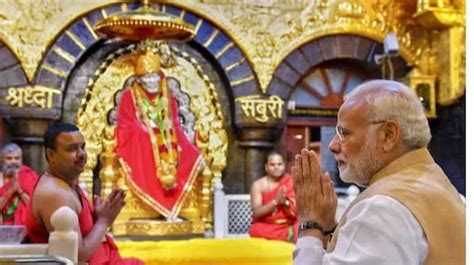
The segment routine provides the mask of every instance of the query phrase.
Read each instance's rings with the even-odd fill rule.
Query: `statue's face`
[[[146,74],[139,77],[138,76],[138,80],[139,82],[146,91],[151,94],[155,94],[158,93],[159,89],[159,82],[161,78],[160,74],[156,73],[149,73],[151,74]]]

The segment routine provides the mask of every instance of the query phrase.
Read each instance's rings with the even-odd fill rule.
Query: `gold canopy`
[[[126,40],[131,40],[138,41],[146,39],[169,40],[180,40],[187,41],[193,38],[195,34],[195,30],[194,26],[185,22],[180,18],[167,13],[159,12],[146,5],[138,9],[127,12],[115,14],[96,23],[95,28],[98,31],[110,37],[117,37]]]

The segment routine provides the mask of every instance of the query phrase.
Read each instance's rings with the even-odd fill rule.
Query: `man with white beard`
[[[431,136],[424,110],[415,93],[403,84],[394,81],[374,80],[361,85],[348,95],[338,113],[336,133],[329,146],[329,150],[335,154],[341,178],[346,182],[351,182],[367,188],[348,206],[339,223],[335,221],[337,198],[329,174],[322,174],[315,153],[304,149],[296,158],[295,165],[292,170],[296,195],[298,217],[301,221],[298,239],[294,257],[294,264],[310,264],[314,265],[345,264],[375,265],[386,264],[408,265],[423,264],[465,264],[465,207],[458,193],[442,170],[434,161],[427,149]]]

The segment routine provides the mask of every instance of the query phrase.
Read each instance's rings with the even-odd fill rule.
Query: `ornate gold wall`
[[[176,6],[193,12],[211,21],[223,30],[237,43],[247,56],[255,72],[262,91],[266,91],[274,71],[282,60],[295,49],[308,41],[324,35],[343,33],[350,33],[367,37],[381,42],[388,31],[396,32],[399,38],[402,58],[423,75],[435,76],[438,81],[437,101],[442,104],[450,104],[464,94],[465,58],[465,17],[464,0],[451,1],[445,0],[407,0],[401,1],[375,0],[235,0],[187,0],[183,1],[154,1]],[[104,0],[3,0],[0,9],[0,40],[8,46],[18,58],[29,80],[33,79],[41,60],[54,38],[76,18],[91,10],[122,1]]]

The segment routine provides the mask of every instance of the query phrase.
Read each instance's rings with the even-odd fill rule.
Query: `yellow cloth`
[[[294,245],[286,242],[254,238],[244,238],[242,239],[197,239],[168,241],[134,241],[116,242],[122,257],[135,257],[140,259],[149,265],[153,264],[182,265],[192,264],[193,265],[292,265],[292,253]]]

